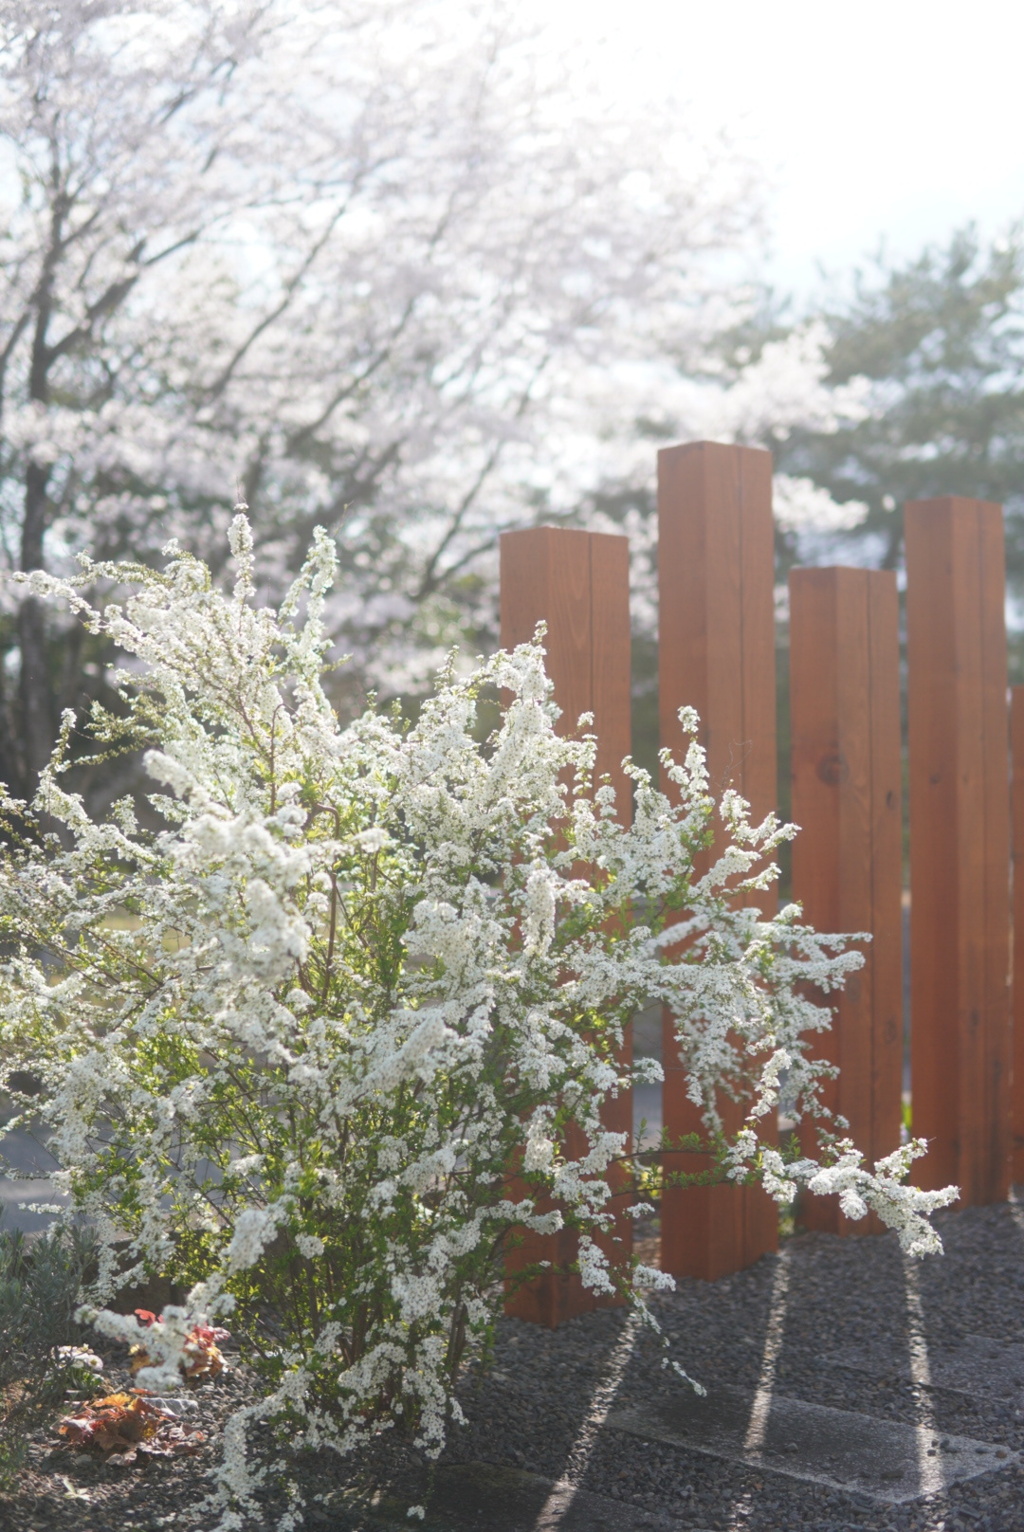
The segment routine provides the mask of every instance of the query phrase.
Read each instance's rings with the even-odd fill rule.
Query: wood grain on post
[[[823,932],[867,932],[874,940],[864,945],[865,967],[849,977],[841,993],[815,997],[835,1010],[833,1029],[817,1038],[814,1052],[840,1066],[839,1079],[828,1082],[822,1093],[825,1105],[848,1119],[852,1139],[870,1163],[898,1148],[900,1140],[902,1076],[902,840],[898,596],[894,573],[850,568],[795,569],[790,575],[790,677],[792,819],[801,827],[792,851],[793,897],[802,903],[806,922]],[[800,1220],[811,1229],[840,1233],[879,1232],[883,1227],[875,1215],[853,1223],[841,1213],[836,1197],[805,1197]],[[813,1125],[805,1124],[800,1133],[807,1153],[818,1152]]]
[[[929,1140],[929,1154],[915,1165],[915,1180],[927,1189],[959,1184],[963,1205],[1004,1200],[1008,1190],[1011,1041],[1009,995],[1009,799],[1003,518],[999,504],[952,497],[909,503],[905,510],[907,583],[910,805],[912,1022],[911,1031],[913,1133]]]
[[[776,807],[776,704],[774,622],[774,548],[771,503],[771,456],[763,450],[702,442],[665,449],[658,453],[659,552],[659,676],[661,744],[678,754],[683,744],[677,710],[690,705],[699,713],[712,790],[717,798],[730,785],[750,802],[755,824]],[[725,1185],[665,1189],[662,1201],[662,1267],[673,1274],[713,1279],[745,1266],[777,1246],[777,1207],[761,1188]],[[686,1077],[678,1056],[672,1018],[666,1015],[664,1029],[664,1127],[673,1140],[704,1129],[700,1114],[686,1096]],[[700,1156],[667,1155],[665,1169],[692,1172],[708,1168]],[[742,1122],[744,1107],[721,1103],[726,1129],[733,1132]],[[767,914],[775,913],[775,895],[766,891],[753,897]]]
[[[621,763],[631,750],[631,682],[628,539],[620,536],[544,527],[503,534],[500,545],[501,645],[507,649],[532,639],[538,621],[546,621],[547,668],[561,712],[558,732],[575,732],[581,713],[592,712],[597,740],[596,780],[607,776],[615,789],[618,812],[628,823],[631,813],[631,789]],[[506,1310],[514,1316],[553,1327],[563,1320],[609,1303],[585,1289],[578,1274],[567,1271],[576,1256],[576,1236],[571,1230],[552,1236],[528,1235],[509,1259],[510,1271],[546,1259],[552,1267],[511,1294]],[[607,1104],[602,1115],[607,1129],[632,1135],[632,1092],[627,1092]],[[618,1258],[632,1250],[632,1221],[623,1213],[616,1218],[615,1249]],[[585,1153],[583,1134],[572,1128],[566,1144],[570,1153]],[[623,1062],[631,1061],[632,1041],[627,1032]],[[624,1179],[613,1172],[609,1178],[613,1187]]]
[[[1014,1184],[1024,1183],[1024,687],[1016,686],[1011,689],[1012,835],[1013,857],[1013,949],[1012,960],[1013,990],[1012,1013],[1013,1048],[1011,1126],[1011,1179]]]

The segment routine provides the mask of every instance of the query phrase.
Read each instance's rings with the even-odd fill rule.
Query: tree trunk
[[[31,595],[22,603],[18,618],[20,654],[20,689],[23,774],[22,792],[29,797],[35,790],[39,773],[49,759],[54,739],[55,723],[47,661],[44,607]],[[32,462],[27,469],[20,566],[26,572],[43,567],[43,539],[46,521],[46,500],[50,469]]]

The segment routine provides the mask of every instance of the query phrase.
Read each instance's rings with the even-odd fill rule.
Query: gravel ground
[[[686,1385],[660,1367],[661,1346],[642,1332],[630,1351],[624,1341],[626,1314],[615,1310],[594,1313],[549,1332],[515,1321],[502,1321],[492,1368],[468,1373],[461,1395],[470,1424],[455,1433],[445,1461],[505,1465],[557,1480],[568,1472],[583,1491],[631,1506],[670,1528],[762,1532],[807,1528],[828,1532],[1024,1532],[1024,1467],[1014,1464],[955,1486],[946,1494],[896,1506],[661,1443],[646,1443],[615,1429],[587,1429],[595,1398],[616,1409],[671,1395]],[[788,1242],[789,1288],[773,1385],[778,1394],[1024,1451],[1024,1398],[920,1387],[900,1376],[875,1376],[825,1360],[839,1350],[885,1347],[896,1358],[908,1356],[907,1296],[901,1257],[893,1236],[843,1240],[827,1235],[802,1235]],[[118,1468],[37,1441],[17,1496],[0,1501],[2,1532],[200,1532],[212,1523],[200,1507],[207,1489],[204,1475],[216,1459],[218,1422],[246,1388],[239,1374],[197,1395],[196,1420],[212,1437],[195,1458]],[[1004,1205],[939,1215],[947,1255],[916,1265],[925,1338],[934,1351],[978,1333],[1001,1343],[1024,1343],[1024,1206]],[[760,1378],[778,1257],[768,1257],[746,1271],[711,1285],[688,1280],[653,1304],[676,1358],[696,1378],[754,1388]],[[297,1459],[293,1470],[311,1502],[306,1525],[315,1528],[354,1528],[381,1524],[351,1511],[351,1469],[327,1455]],[[408,1460],[382,1458],[359,1467],[390,1479],[398,1504],[422,1498],[418,1472]],[[613,1399],[606,1382],[617,1358],[625,1366]],[[280,1504],[267,1504],[264,1527],[271,1530],[280,1519]],[[502,1526],[502,1507],[495,1505],[494,1532]]]

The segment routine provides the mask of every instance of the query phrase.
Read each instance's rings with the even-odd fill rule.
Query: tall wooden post
[[[842,992],[819,997],[836,1012],[832,1032],[819,1035],[816,1052],[840,1066],[840,1076],[823,1089],[824,1104],[848,1119],[851,1137],[870,1163],[898,1148],[900,1140],[902,1071],[901,780],[898,597],[894,573],[848,568],[795,569],[790,575],[790,629],[792,818],[801,828],[792,852],[793,896],[803,904],[805,920],[822,932],[866,932],[874,938],[864,946],[865,967],[849,977]],[[838,1233],[879,1231],[876,1217],[853,1223],[842,1215],[836,1198],[805,1197],[800,1220],[810,1228]],[[808,1153],[818,1150],[813,1125],[805,1124],[801,1132]]]
[[[1012,827],[1013,855],[1013,1004],[1012,1015],[1013,1049],[1011,1124],[1011,1159],[1010,1178],[1015,1185],[1024,1182],[1024,686],[1014,686],[1011,691]]]
[[[1009,806],[1004,551],[1001,506],[951,496],[906,505],[911,867],[912,1085],[914,1134],[930,1140],[929,1153],[915,1166],[918,1183],[930,1189],[956,1182],[966,1205],[1005,1199],[1008,1188],[1010,1031],[1009,994]]]
[[[597,743],[596,778],[610,777],[620,815],[627,823],[631,816],[631,791],[621,763],[631,750],[631,682],[628,539],[618,536],[544,527],[503,534],[500,544],[501,640],[504,649],[532,639],[538,621],[546,621],[547,668],[562,715],[558,727],[562,732],[575,732],[580,714],[592,712]],[[552,1267],[511,1296],[507,1310],[518,1317],[553,1327],[565,1319],[608,1303],[583,1288],[579,1276],[566,1271],[576,1254],[575,1235],[567,1231],[555,1236],[528,1235],[510,1263],[518,1267],[547,1259]],[[609,1130],[632,1135],[632,1093],[627,1092],[605,1105],[604,1120]],[[623,1212],[616,1220],[616,1252],[628,1254],[632,1247],[632,1222]],[[623,1062],[632,1060],[632,1039],[627,1035]],[[570,1145],[583,1153],[581,1134]]]
[[[734,786],[751,804],[755,823],[776,807],[776,699],[774,625],[774,567],[770,453],[756,449],[701,442],[661,450],[658,455],[660,647],[659,665],[661,744],[677,752],[682,742],[677,710],[688,704],[698,711],[713,793]],[[667,1188],[662,1199],[662,1267],[673,1274],[711,1279],[743,1267],[777,1246],[777,1208],[760,1187],[723,1186]],[[672,1018],[666,1016],[664,1034],[664,1126],[673,1139],[704,1129],[700,1114],[686,1096],[686,1076],[679,1060]],[[707,1168],[698,1156],[668,1156],[666,1168],[690,1172]],[[729,1130],[738,1128],[744,1109],[722,1103],[723,1117]],[[775,896],[764,892],[755,899],[768,914],[774,912]]]

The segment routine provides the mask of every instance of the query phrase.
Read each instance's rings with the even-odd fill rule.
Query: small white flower
[[[103,1360],[85,1346],[73,1345],[65,1345],[56,1348],[56,1357],[59,1364],[65,1367],[79,1367],[95,1372],[102,1372],[104,1365]]]
[[[246,1208],[236,1217],[233,1234],[225,1255],[225,1271],[229,1274],[254,1266],[262,1255],[265,1247],[274,1238],[276,1231],[276,1220],[269,1210],[261,1208]]]
[[[369,854],[377,853],[389,844],[389,837],[386,831],[379,827],[374,827],[355,834],[354,840],[361,850]]]

